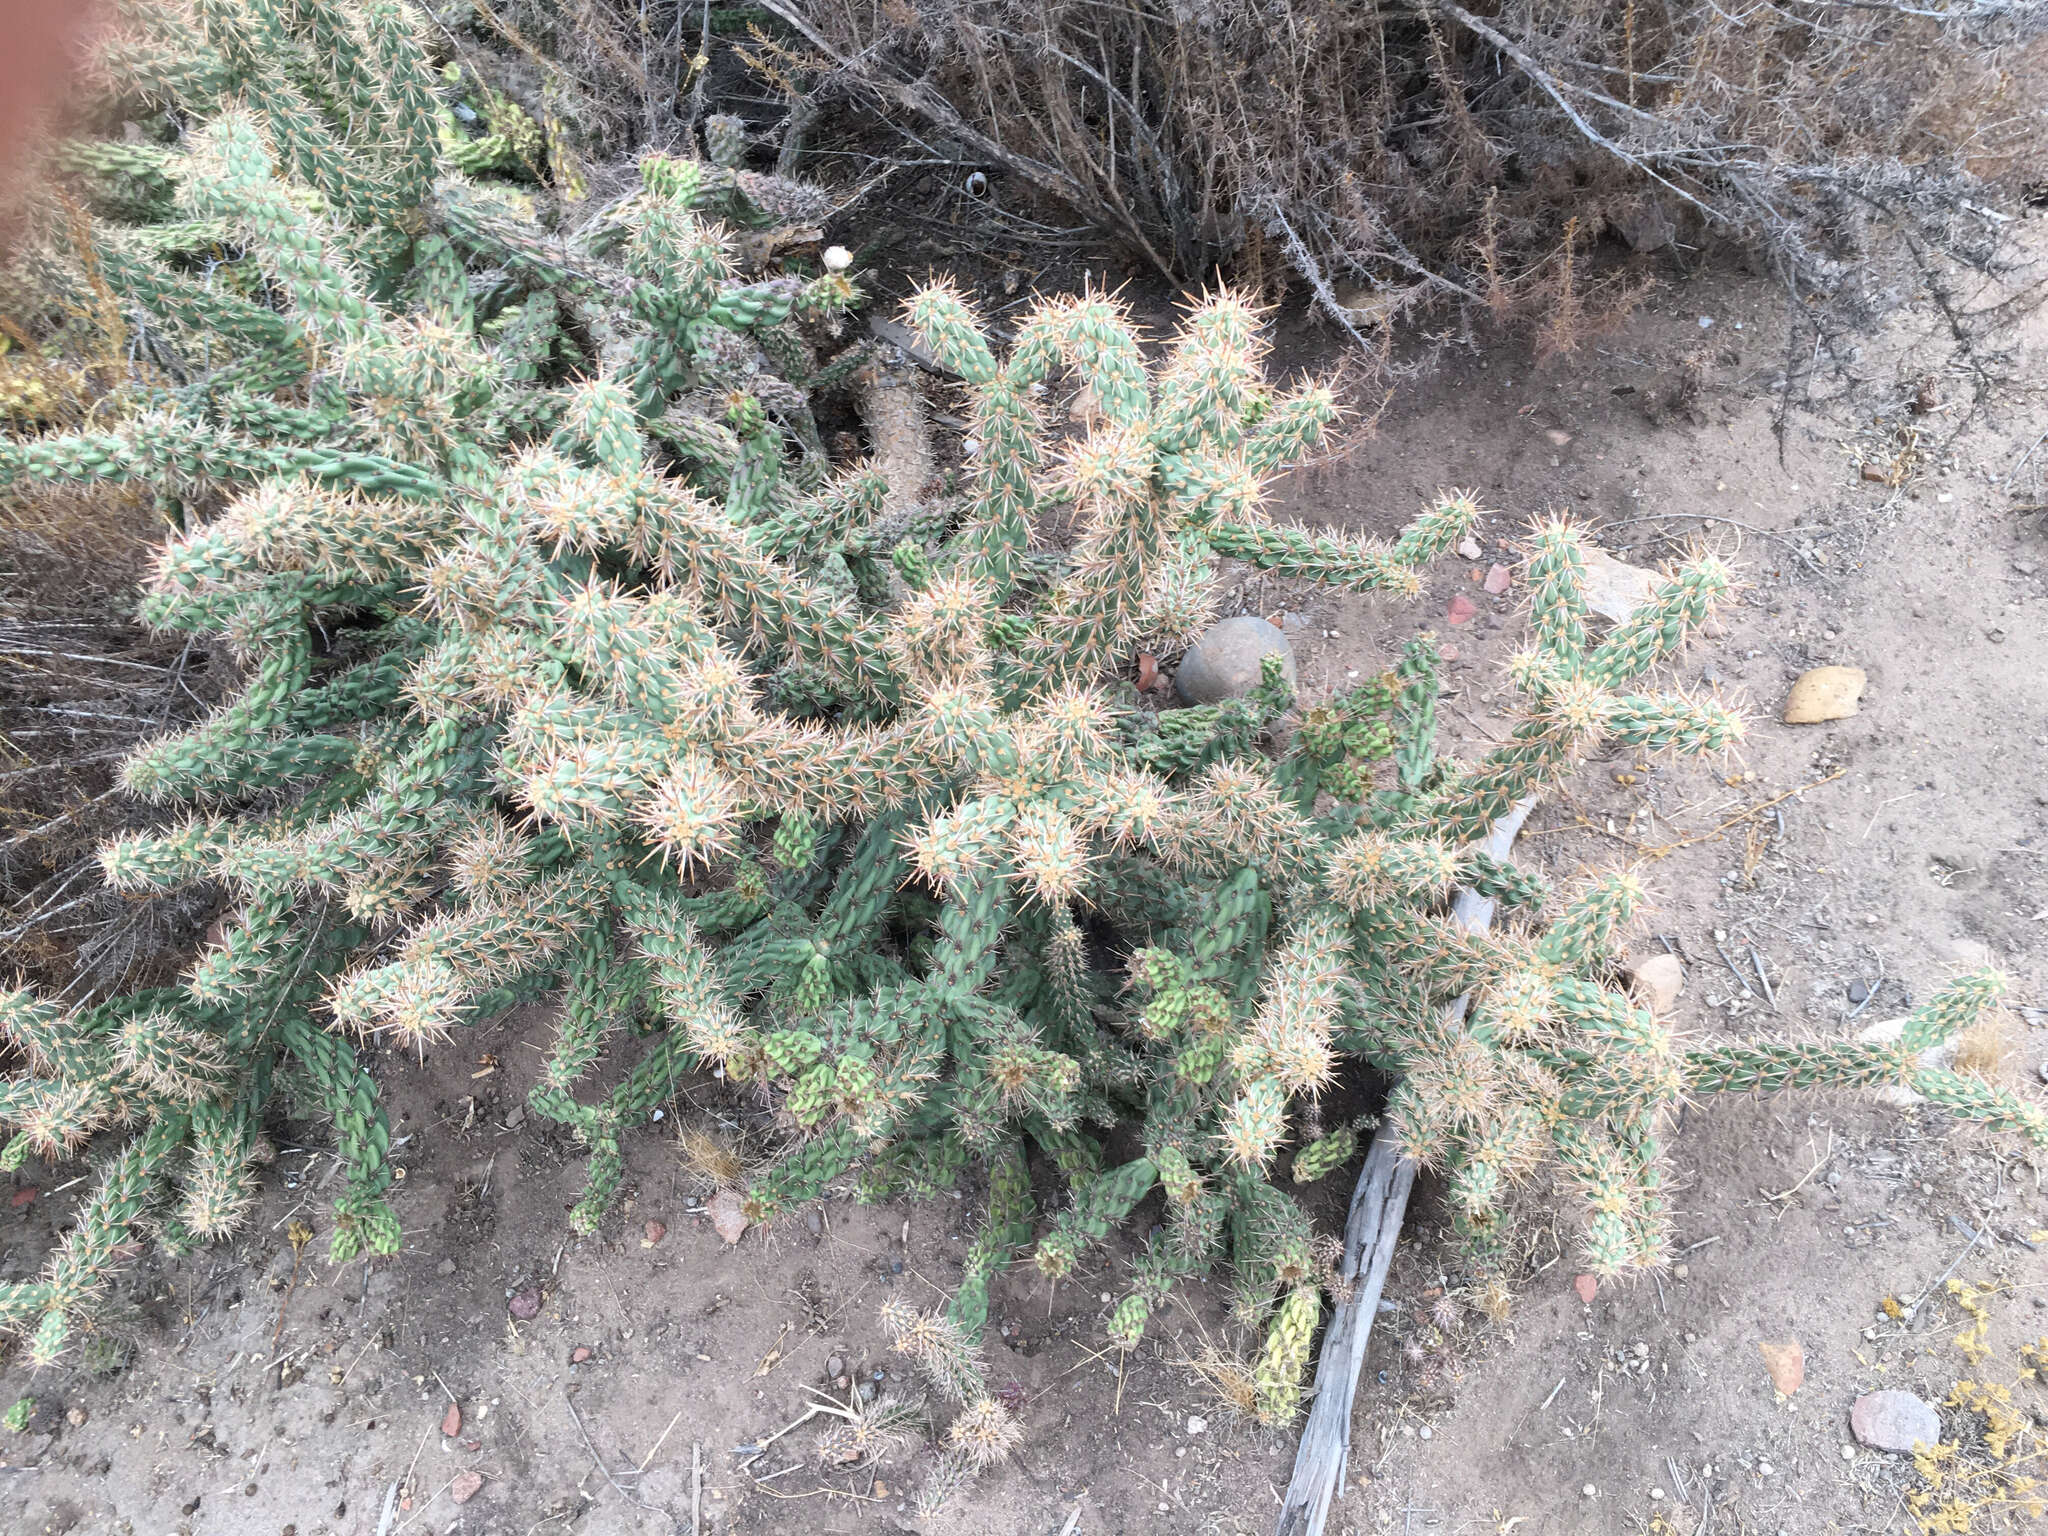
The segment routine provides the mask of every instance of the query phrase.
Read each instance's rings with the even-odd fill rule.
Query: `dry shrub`
[[[997,162],[1121,237],[1149,263],[1180,280],[1285,269],[1350,326],[1450,300],[1544,318],[1544,345],[1569,351],[1583,318],[1626,296],[1589,273],[1587,242],[1605,234],[1639,252],[1727,239],[1761,252],[1801,294],[1829,293],[1864,314],[1883,305],[1884,279],[1862,265],[1889,234],[1980,268],[1994,263],[2003,216],[1990,205],[2041,175],[2043,133],[2021,81],[2040,66],[2044,8],[1995,0],[1945,6],[1803,0],[1729,5],[1708,0],[1513,0],[1491,5],[1252,0],[766,0],[802,41],[811,101],[849,96],[965,157]]]

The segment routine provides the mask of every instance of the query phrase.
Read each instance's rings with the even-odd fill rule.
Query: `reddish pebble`
[[[593,1351],[587,1346],[578,1346],[571,1352],[570,1361],[572,1365],[584,1363],[592,1357]]]
[[[515,1320],[529,1321],[537,1317],[541,1308],[541,1292],[537,1285],[520,1290],[508,1300],[508,1311]]]
[[[1500,595],[1506,592],[1511,584],[1511,573],[1508,567],[1498,564],[1493,564],[1485,575],[1484,590],[1491,595]]]
[[[1758,1346],[1774,1388],[1780,1394],[1788,1397],[1800,1388],[1805,1378],[1805,1365],[1803,1347],[1796,1338],[1783,1341],[1760,1341]]]
[[[1458,646],[1446,644],[1440,650],[1440,659],[1446,662],[1458,661],[1460,654]]]
[[[441,1426],[441,1432],[444,1437],[453,1438],[459,1435],[462,1427],[463,1417],[459,1404],[451,1403],[444,1416]]]
[[[1581,1273],[1576,1276],[1573,1283],[1576,1291],[1582,1302],[1589,1305],[1593,1302],[1597,1291],[1597,1278],[1589,1273]]]
[[[37,1197],[38,1191],[34,1188],[24,1188],[16,1191],[12,1196],[10,1203],[14,1208],[21,1208],[33,1202]]]
[[[1158,668],[1156,659],[1151,653],[1139,652],[1137,659],[1137,673],[1136,686],[1140,692],[1150,691],[1158,680]]]
[[[665,1224],[657,1220],[649,1220],[644,1225],[644,1233],[643,1242],[645,1246],[653,1246],[663,1241],[667,1233]]]
[[[1454,626],[1469,622],[1479,612],[1476,606],[1463,592],[1453,595],[1447,610],[1447,622]]]
[[[452,1502],[458,1505],[466,1503],[480,1491],[484,1483],[484,1478],[480,1473],[473,1471],[465,1471],[456,1475],[449,1485],[449,1491]]]

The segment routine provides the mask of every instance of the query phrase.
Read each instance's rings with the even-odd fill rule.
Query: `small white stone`
[[[1844,1444],[1840,1449],[1842,1459],[1846,1462],[1855,1460],[1856,1455],[1856,1449],[1854,1445]]]
[[[1458,552],[1461,557],[1469,561],[1479,559],[1482,553],[1482,549],[1476,538],[1468,536],[1459,543]]]
[[[1099,1294],[1101,1303],[1108,1304],[1113,1300],[1112,1294],[1108,1292],[1104,1292]]]
[[[1589,1483],[1582,1488],[1582,1495],[1587,1498],[1593,1498],[1597,1496],[1597,1489],[1595,1485]]]
[[[1766,1477],[1774,1475],[1775,1468],[1767,1461],[1763,1461],[1758,1464],[1757,1469],[1760,1475]]]
[[[1186,1422],[1186,1431],[1191,1435],[1198,1435],[1204,1433],[1208,1427],[1207,1421],[1204,1417],[1197,1415],[1189,1415]]]
[[[1428,1426],[1423,1426],[1418,1431],[1419,1437],[1424,1440],[1429,1440],[1433,1438],[1433,1430]]]
[[[828,272],[841,272],[849,268],[852,262],[852,254],[846,247],[835,245],[825,249],[822,257],[823,265]]]
[[[1650,1491],[1650,1497],[1653,1502],[1658,1501],[1662,1501],[1665,1497],[1665,1491],[1660,1487],[1653,1487]]]

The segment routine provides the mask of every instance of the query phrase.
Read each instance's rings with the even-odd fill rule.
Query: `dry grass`
[[[744,1144],[736,1137],[726,1137],[704,1127],[685,1125],[679,1132],[678,1150],[686,1172],[702,1187],[710,1192],[739,1191],[746,1189],[759,1160],[750,1157]]]
[[[1994,1081],[2010,1076],[2009,1065],[2015,1053],[2018,1035],[2016,1018],[2010,1010],[1998,1008],[1988,1011],[1956,1038],[1954,1069]]]

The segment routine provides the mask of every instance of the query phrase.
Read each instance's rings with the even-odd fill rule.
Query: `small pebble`
[[[542,1298],[540,1288],[536,1286],[530,1286],[515,1293],[508,1301],[508,1311],[513,1318],[522,1321],[529,1321],[537,1317],[540,1311]]]
[[[573,1365],[584,1363],[592,1358],[593,1351],[588,1346],[578,1346],[572,1350],[569,1362]]]
[[[437,1274],[444,1277],[454,1274],[457,1266],[453,1258],[444,1258],[436,1267]]]
[[[822,1235],[823,1222],[821,1213],[815,1209],[806,1214],[806,1228],[812,1236]]]
[[[1650,1497],[1653,1502],[1662,1501],[1665,1497],[1665,1491],[1660,1487],[1653,1487],[1650,1491]]]
[[[1595,1485],[1589,1483],[1582,1488],[1582,1495],[1587,1498],[1592,1498],[1597,1496],[1597,1489]]]
[[[1429,1440],[1433,1438],[1433,1431],[1431,1427],[1427,1426],[1422,1426],[1418,1431],[1420,1439]]]
[[[1858,980],[1848,984],[1847,995],[1850,1003],[1859,1005],[1867,1001],[1870,995],[1870,990],[1864,982]]]
[[[662,1242],[668,1233],[665,1224],[657,1220],[647,1220],[644,1225],[643,1247],[652,1247]]]
[[[1186,1422],[1187,1432],[1191,1435],[1198,1435],[1204,1433],[1208,1427],[1207,1419],[1198,1415],[1189,1415]]]

